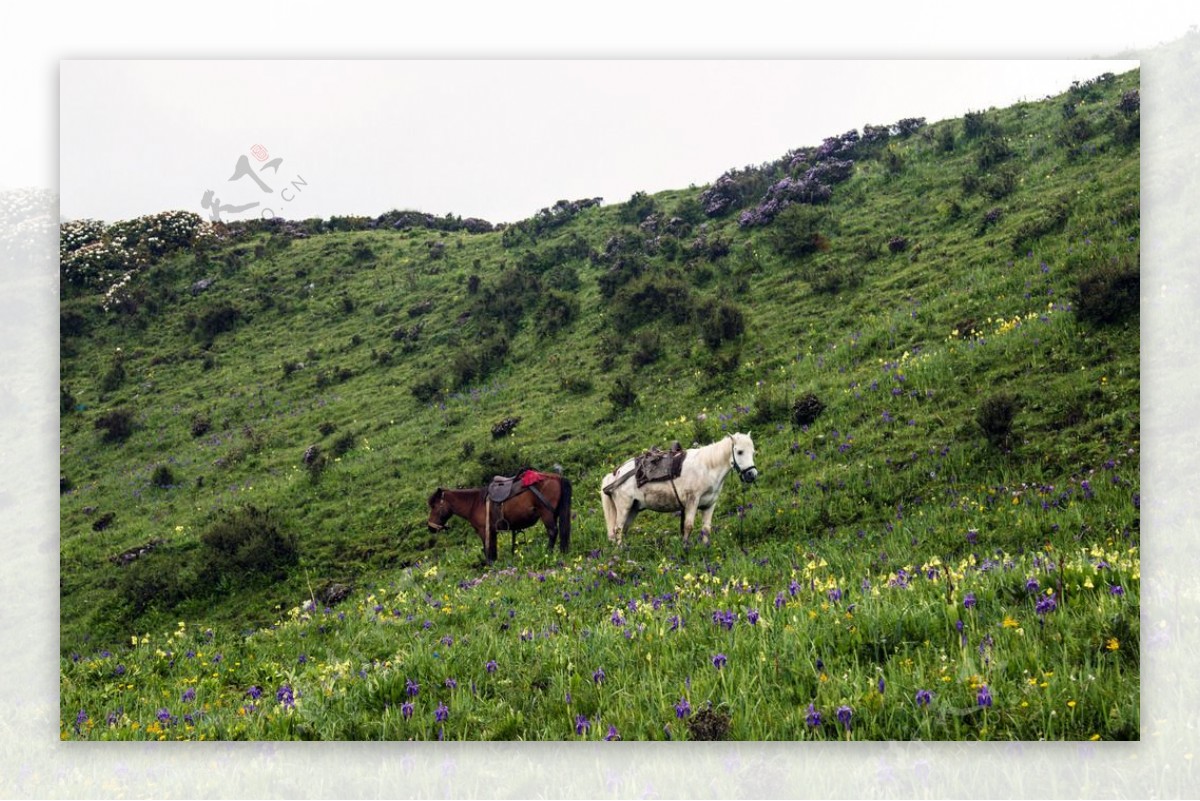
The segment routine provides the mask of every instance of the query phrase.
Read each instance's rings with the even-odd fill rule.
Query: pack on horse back
[[[620,476],[613,482],[604,487],[604,491],[610,495],[618,486],[633,476],[639,488],[648,483],[660,481],[672,481],[681,475],[687,451],[683,449],[679,442],[675,442],[670,449],[665,451],[653,446],[634,458],[634,469]]]

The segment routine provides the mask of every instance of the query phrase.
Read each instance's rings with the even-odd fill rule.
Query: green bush
[[[120,407],[103,414],[95,420],[94,425],[95,429],[104,431],[103,440],[107,442],[124,442],[131,436],[134,430],[134,413],[130,408]]]
[[[788,419],[790,411],[788,400],[783,392],[769,385],[761,386],[756,395],[749,418],[749,422],[754,425],[764,425],[783,422]]]
[[[204,339],[210,340],[222,333],[232,330],[242,318],[242,312],[235,306],[227,302],[218,304],[203,311],[195,320],[196,329]]]
[[[1095,325],[1108,325],[1121,322],[1138,312],[1140,295],[1140,271],[1137,256],[1120,259],[1115,259],[1093,268],[1079,277],[1071,294],[1076,313],[1080,320]]]
[[[730,301],[719,302],[710,300],[698,307],[697,311],[703,339],[708,347],[713,350],[718,349],[724,342],[736,340],[744,334],[746,326],[744,313],[738,305]]]
[[[161,464],[156,466],[151,476],[150,482],[153,486],[161,489],[165,489],[176,485],[179,483],[177,478],[170,466],[165,464]]]
[[[819,232],[827,219],[827,213],[810,205],[800,204],[793,204],[778,215],[769,228],[767,239],[771,247],[782,256],[793,259],[798,259],[829,248],[829,241]]]
[[[794,400],[791,407],[791,417],[794,425],[801,428],[812,424],[825,409],[825,405],[814,393],[810,392]]]
[[[576,318],[579,312],[579,305],[574,296],[565,292],[554,290],[549,290],[543,295],[538,307],[537,317],[539,333],[543,335],[551,335],[569,326]]]
[[[435,371],[429,373],[415,381],[410,389],[411,394],[422,404],[430,403],[444,394],[444,383],[441,374]]]
[[[636,225],[640,223],[656,211],[656,205],[654,199],[641,191],[636,191],[626,203],[621,206],[617,218],[623,223]]]
[[[608,399],[612,406],[614,412],[626,410],[636,405],[639,399],[630,378],[622,376],[616,380],[608,395]]]
[[[227,513],[200,535],[203,571],[206,577],[237,583],[257,577],[279,579],[284,577],[288,567],[297,563],[299,559],[298,541],[295,535],[284,531],[282,524],[273,512],[260,510],[250,504]]]
[[[652,364],[661,358],[663,351],[661,336],[657,330],[647,329],[639,332],[634,341],[634,350],[631,356],[632,365],[636,368]]]
[[[694,306],[690,286],[678,279],[662,275],[644,275],[618,291],[613,299],[612,323],[618,332],[627,333],[644,323],[661,322],[669,324],[682,324],[691,318]]]
[[[1010,443],[1014,419],[1017,409],[1017,399],[1011,393],[1000,393],[984,399],[977,412],[977,423],[990,443],[999,447],[1005,447]]]
[[[117,584],[118,591],[128,606],[128,611],[134,618],[153,608],[165,611],[172,609],[182,601],[205,588],[198,580],[194,567],[185,554],[161,551],[141,556],[122,568]]]

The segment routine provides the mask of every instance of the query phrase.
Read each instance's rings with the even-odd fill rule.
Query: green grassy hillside
[[[637,196],[618,204],[564,200],[513,226],[403,212],[368,218],[207,225],[183,213],[113,224],[64,224],[61,318],[61,585],[64,736],[569,738],[622,737],[1136,737],[1138,729],[1139,211],[1138,72],[1078,84],[1058,97],[938,122],[905,120],[839,135],[698,187]],[[711,547],[683,550],[675,518],[644,513],[620,552],[607,543],[597,490],[603,474],[651,444],[709,442],[731,431],[753,432],[762,478],[750,488],[726,485]],[[426,528],[426,499],[436,486],[469,486],[522,465],[559,469],[576,484],[572,553],[550,553],[538,528],[490,567],[463,521],[436,537]]]

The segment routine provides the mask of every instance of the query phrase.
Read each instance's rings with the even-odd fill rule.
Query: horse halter
[[[744,483],[752,483],[757,477],[757,469],[752,465],[743,469],[738,463],[736,455],[736,441],[731,433],[728,438],[731,440],[731,455],[732,467],[737,470],[740,478]]]
[[[444,497],[441,497],[441,487],[438,491],[439,497],[437,503],[432,506],[430,517],[427,521],[428,528],[434,533],[440,533],[444,531],[448,528],[448,524],[445,522],[440,523],[434,522],[433,517],[434,511],[437,507],[446,505]],[[445,519],[449,520],[450,515],[447,514]]]

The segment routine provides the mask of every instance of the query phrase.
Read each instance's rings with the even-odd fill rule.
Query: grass
[[[1012,155],[980,171],[984,142],[966,137],[961,120],[941,121],[892,144],[899,161],[865,156],[824,207],[827,249],[799,257],[781,255],[769,227],[740,229],[733,214],[639,235],[638,215],[693,219],[700,190],[678,190],[579,211],[484,234],[413,229],[318,232],[303,238],[251,229],[153,261],[132,278],[125,310],[100,311],[95,290],[63,281],[62,414],[62,733],[64,738],[571,739],[696,739],[1129,739],[1138,737],[1139,459],[1139,341],[1136,311],[1102,323],[1079,319],[1072,298],[1086,275],[1138,260],[1138,148],[1105,126],[1121,93],[1137,86],[1137,71],[1043,102],[990,111]],[[603,473],[650,444],[707,442],[733,430],[753,431],[762,478],[751,488],[726,487],[711,548],[682,549],[672,517],[643,515],[621,551],[608,546],[596,492]],[[561,465],[576,487],[572,554],[552,555],[534,530],[490,567],[462,522],[438,537],[426,530],[426,499],[434,487],[477,485],[495,464]],[[298,562],[254,573],[212,568],[203,535],[223,516],[249,505],[266,510],[297,543]],[[670,287],[676,306],[640,316],[606,298],[617,269],[642,270],[641,287]],[[716,338],[691,309],[735,303],[745,328]],[[1093,121],[1090,139],[1065,139],[1064,98]],[[825,407],[811,424],[792,424],[791,403],[811,392]],[[133,431],[114,440],[95,421],[124,408]],[[985,430],[989,398],[1008,396],[1012,418]],[[112,558],[159,540],[128,565]],[[323,600],[337,584],[351,592],[340,604]],[[520,421],[501,439],[491,429],[511,417]]]

